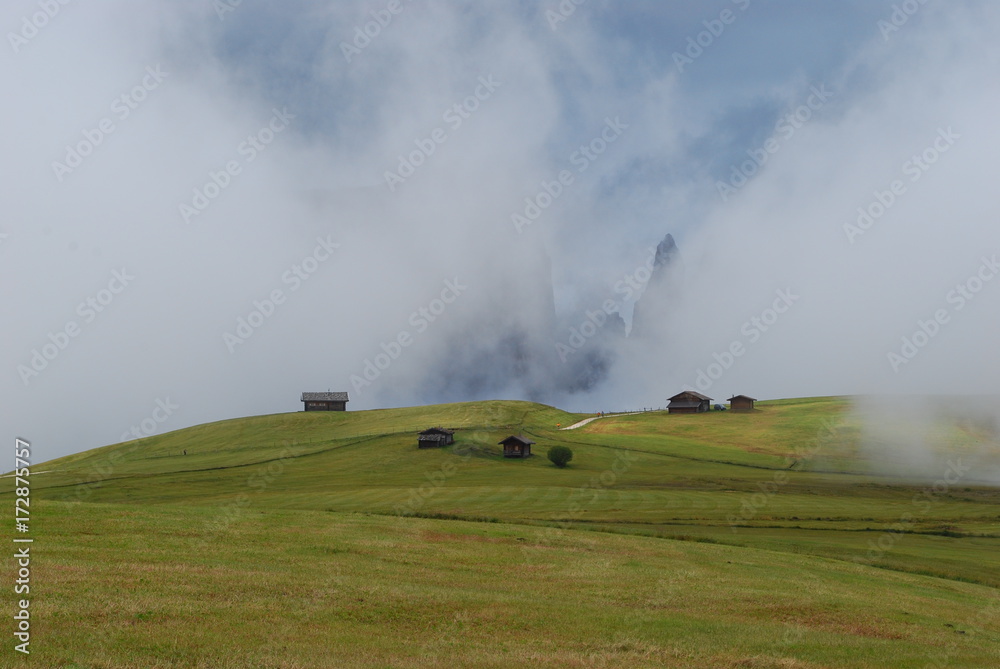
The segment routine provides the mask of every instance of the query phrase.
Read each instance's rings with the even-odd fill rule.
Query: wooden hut
[[[706,412],[711,409],[711,398],[694,391],[684,391],[668,399],[668,409],[669,413],[688,414]]]
[[[439,447],[449,445],[454,443],[454,431],[439,427],[432,427],[419,433],[418,440],[418,448],[424,448]]]
[[[535,442],[519,436],[511,435],[498,443],[503,446],[504,457],[511,458],[526,458],[532,456],[531,447]]]
[[[349,400],[347,392],[302,392],[301,400],[304,404],[304,411],[346,411],[346,405]]]
[[[748,412],[754,410],[754,404],[757,400],[754,398],[744,395],[737,395],[728,399],[732,411],[741,412]]]

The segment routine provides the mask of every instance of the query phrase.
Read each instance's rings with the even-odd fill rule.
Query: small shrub
[[[571,449],[564,446],[555,446],[550,448],[547,454],[548,459],[559,468],[565,468],[573,457],[573,453]]]

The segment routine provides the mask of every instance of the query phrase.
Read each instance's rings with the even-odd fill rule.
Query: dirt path
[[[559,429],[563,430],[570,430],[578,428],[586,425],[593,421],[594,421],[602,417],[600,416],[594,416],[596,417],[587,418],[567,427],[561,428]]]

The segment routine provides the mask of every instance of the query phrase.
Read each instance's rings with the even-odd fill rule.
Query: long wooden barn
[[[346,411],[346,405],[349,400],[347,392],[302,392],[301,399],[304,405],[304,411]]]
[[[698,413],[710,411],[712,398],[706,396],[694,391],[684,391],[668,399],[668,413],[687,414]]]

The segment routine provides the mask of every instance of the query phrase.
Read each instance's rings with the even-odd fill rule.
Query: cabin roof
[[[453,435],[455,431],[447,429],[440,427],[433,427],[422,431],[418,434],[425,435],[432,435],[436,434],[443,435]]]
[[[672,402],[681,398],[688,397],[694,397],[700,400],[704,401],[706,400],[710,401],[713,399],[697,392],[693,391],[684,391],[672,397],[667,400]]]
[[[303,392],[301,398],[301,402],[314,401],[341,401],[345,402],[349,401],[348,394],[347,392]]]
[[[757,401],[759,401],[755,398],[750,397],[746,395],[736,395],[732,397],[731,397],[726,401],[730,402],[734,401],[732,400],[744,399],[756,402]]]
[[[515,441],[523,445],[532,445],[536,443],[530,440],[523,437],[517,436],[512,435],[497,443],[501,445],[505,445],[509,442]]]

